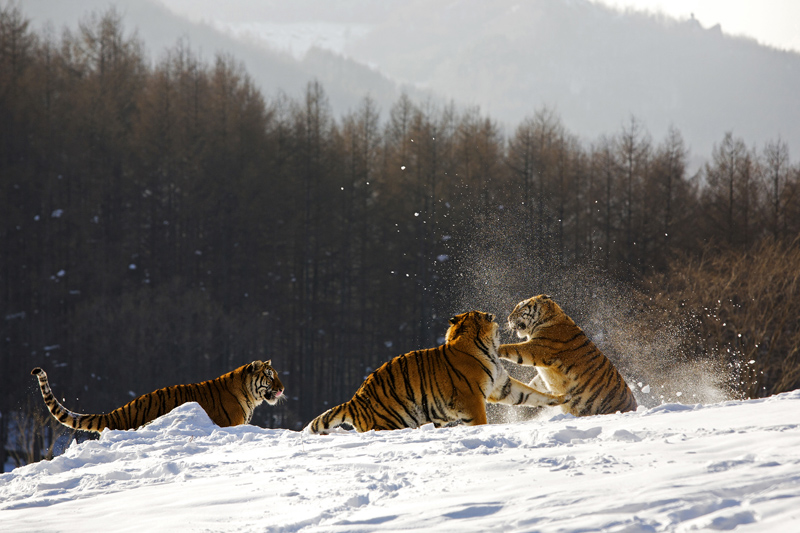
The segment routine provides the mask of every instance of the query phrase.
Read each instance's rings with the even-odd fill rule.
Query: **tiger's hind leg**
[[[466,425],[474,426],[488,424],[485,401],[482,396],[472,394],[463,396],[457,403],[456,410],[458,414],[459,418],[456,422],[460,422]]]
[[[571,396],[567,395],[546,393],[538,390],[506,375],[505,381],[498,379],[498,384],[486,401],[494,403],[501,403],[511,405],[523,405],[532,407],[551,406],[560,405],[570,400]]]

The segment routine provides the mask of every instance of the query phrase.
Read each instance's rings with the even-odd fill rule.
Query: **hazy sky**
[[[716,24],[720,24],[724,33],[735,35],[745,35],[757,39],[760,43],[782,49],[789,49],[800,52],[800,0],[591,0],[595,2],[619,8],[631,7],[635,9],[664,13],[680,19],[690,18],[691,14],[705,27],[710,27]]]
[[[782,49],[800,52],[800,0],[590,0],[590,1],[622,9],[626,8],[663,13],[678,19],[688,19],[692,14],[706,29],[720,23],[723,32],[730,35],[743,35],[755,38],[759,43]],[[198,10],[193,0],[158,0],[175,11],[187,14],[193,18],[214,18],[214,13],[202,8]],[[220,9],[225,10],[227,6],[223,5]]]

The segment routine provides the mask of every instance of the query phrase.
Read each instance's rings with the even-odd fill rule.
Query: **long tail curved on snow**
[[[63,406],[52,393],[46,372],[38,366],[31,371],[31,374],[37,377],[40,389],[45,403],[48,409],[54,418],[64,425],[72,428],[91,431],[98,431],[103,428],[109,426],[106,414],[91,414],[87,415],[72,412]]]

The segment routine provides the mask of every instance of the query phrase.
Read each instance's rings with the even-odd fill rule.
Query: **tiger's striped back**
[[[98,432],[104,429],[119,430],[135,429],[152,421],[184,403],[195,402],[200,404],[214,423],[221,427],[225,427],[249,423],[256,407],[265,401],[273,405],[283,398],[284,388],[270,362],[255,361],[214,379],[194,384],[170,386],[141,396],[125,405],[106,414],[81,414],[70,411],[55,398],[50,387],[47,375],[41,368],[34,368],[31,374],[37,377],[44,401],[52,416],[65,426],[75,429]]]
[[[328,410],[309,423],[305,431],[312,433],[323,433],[343,423],[351,425],[358,431],[415,428],[431,422],[437,427],[460,423],[475,425],[486,423],[485,401],[532,406],[563,404],[564,397],[541,393],[511,378],[499,362],[496,352],[499,341],[498,329],[492,315],[475,311],[453,317],[446,336],[447,342],[439,347],[419,350],[395,357],[374,371],[359,388],[351,400]]]
[[[508,317],[508,325],[519,337],[526,338],[524,343],[501,345],[498,351],[500,357],[519,364],[537,366],[538,375],[531,384],[543,385],[550,391],[569,395],[573,398],[562,406],[562,411],[580,416],[632,411],[637,408],[636,399],[622,376],[613,364],[558,305],[555,301],[545,295],[540,295],[519,303]]]
[[[444,379],[449,387],[466,389],[475,394],[480,394],[477,383],[473,384],[465,374],[460,373],[447,363],[449,355],[446,345],[435,348],[416,351],[394,358],[374,371],[361,386],[351,400],[329,410],[315,419],[310,426],[312,432],[319,433],[343,423],[348,423],[360,431],[375,430],[387,430],[418,427],[426,423],[434,423],[438,428],[461,419],[460,411],[453,402],[444,400],[441,388],[446,384],[440,383],[436,376]]]

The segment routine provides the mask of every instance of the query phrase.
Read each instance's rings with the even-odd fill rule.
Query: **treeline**
[[[289,402],[257,410],[255,423],[297,429],[327,407],[349,398],[366,374],[396,354],[437,343],[450,315],[485,302],[502,318],[518,299],[543,291],[568,293],[558,273],[580,265],[641,288],[713,247],[747,255],[767,237],[779,247],[796,248],[800,222],[800,167],[790,161],[786,144],[778,140],[758,149],[727,133],[704,168],[692,177],[687,172],[688,150],[677,129],[657,143],[634,117],[617,133],[587,144],[568,131],[552,111],[544,108],[525,118],[507,139],[497,123],[477,110],[401,97],[386,113],[368,97],[346,116],[333,117],[322,86],[312,81],[303,95],[264,98],[235,59],[221,55],[206,63],[182,42],[151,64],[140,41],[126,34],[116,12],[94,17],[59,38],[34,32],[16,7],[0,9],[0,276],[2,280],[0,442],[20,441],[43,410],[30,370],[37,365],[48,370],[55,393],[75,412],[105,412],[158,387],[213,378],[254,359],[271,359],[286,386]],[[532,268],[518,286],[501,288],[502,302],[462,293],[475,282],[479,261]],[[501,242],[506,255],[490,254],[482,239]],[[30,444],[32,459],[45,447],[40,438]]]

